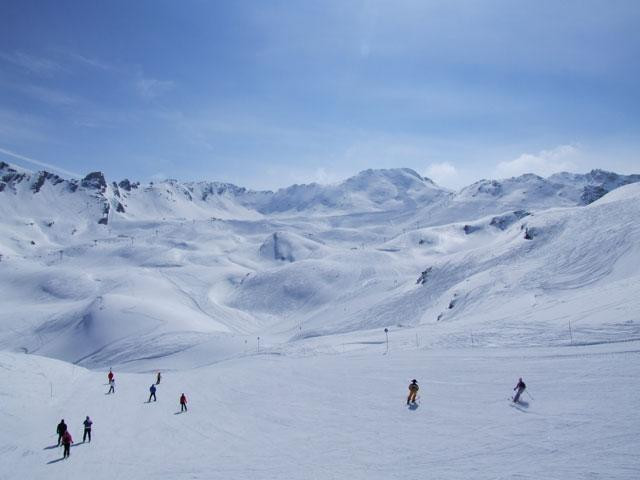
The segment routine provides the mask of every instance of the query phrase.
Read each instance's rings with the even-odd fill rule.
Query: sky
[[[640,2],[635,0],[571,1],[452,1],[244,1],[65,1],[0,0],[0,159],[34,170],[45,169],[75,178],[100,169],[112,180],[127,178],[144,181],[163,179],[226,181],[254,189],[273,189],[296,183],[339,181],[364,169],[409,167],[449,188],[459,188],[481,178],[503,178],[531,172],[545,176],[561,170],[584,172],[597,167],[622,173],[640,173]]]

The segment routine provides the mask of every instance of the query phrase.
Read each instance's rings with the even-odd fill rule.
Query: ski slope
[[[639,421],[631,413],[638,400],[637,378],[640,335],[640,177],[601,172],[481,181],[453,193],[407,169],[367,171],[336,185],[296,185],[274,192],[256,192],[217,182],[108,183],[97,171],[80,180],[22,171],[0,162],[0,419],[0,479],[9,478],[238,478],[532,478],[638,478]],[[94,420],[94,442],[73,447],[71,458],[63,462],[53,434],[61,417],[66,419],[76,442],[82,437],[81,422],[87,414]],[[525,404],[512,407],[507,398],[520,375],[536,400],[524,396]],[[414,377],[421,383],[421,405],[415,410],[404,406],[407,383]],[[144,404],[157,370],[164,372],[156,403]],[[116,371],[116,395],[106,395],[106,370]],[[190,400],[188,413],[176,415],[182,391]]]
[[[385,345],[368,345],[366,349],[330,355],[309,351],[306,356],[254,354],[196,369],[165,371],[157,392],[158,402],[146,403],[149,385],[156,377],[151,373],[116,373],[116,395],[106,395],[106,372],[90,371],[61,362],[32,355],[1,353],[0,359],[3,430],[0,436],[0,478],[191,479],[319,479],[340,478],[371,479],[406,478],[547,479],[637,478],[640,472],[637,456],[640,440],[638,416],[632,414],[640,398],[634,382],[640,373],[640,350],[637,342],[580,347],[418,350],[385,353]],[[93,442],[73,445],[69,460],[62,460],[55,433],[56,423],[64,417],[76,442],[82,440],[82,422],[87,414],[94,420]],[[507,400],[519,375],[523,376],[532,395],[523,395],[523,404],[514,407]],[[409,409],[405,404],[408,380],[415,377],[421,386],[419,408]],[[178,397],[183,392],[187,394],[189,411],[179,415]]]

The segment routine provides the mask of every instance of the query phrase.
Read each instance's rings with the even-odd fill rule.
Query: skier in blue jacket
[[[148,402],[150,404],[152,397],[155,402],[156,400],[156,387],[153,383],[150,387],[150,394]]]

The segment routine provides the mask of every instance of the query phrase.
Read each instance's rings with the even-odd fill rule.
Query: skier
[[[521,377],[520,377],[518,382],[516,386],[513,390],[515,391],[518,390],[513,398],[513,402],[515,403],[519,402],[519,398],[526,388],[526,384],[523,381]]]
[[[115,393],[115,379],[113,378],[111,378],[109,382],[110,387],[108,393],[108,394]]]
[[[159,385],[161,381],[161,372],[158,372],[157,375],[156,385]]]
[[[149,403],[151,402],[151,398],[153,398],[154,401],[156,401],[156,388],[154,384],[153,383],[150,387],[150,394],[148,402]]]
[[[84,427],[83,439],[83,443],[85,442],[87,437],[88,437],[89,443],[91,442],[91,435],[92,423],[93,423],[89,416],[85,416],[87,417],[83,423]]]
[[[183,392],[180,398],[181,412],[186,411],[187,411],[187,399],[184,393]]]
[[[63,454],[63,458],[68,458],[70,455],[70,447],[73,442],[73,441],[72,437],[68,431],[65,431],[64,435],[62,437],[62,442],[64,447]]]
[[[110,369],[108,375],[108,380],[109,384],[110,384],[114,377],[114,375],[111,368]]]
[[[408,388],[409,388],[409,395],[407,399],[407,406],[411,403],[415,404],[416,402],[416,398],[419,387],[416,379],[413,379],[410,384]]]
[[[58,437],[58,444],[56,445],[60,446],[61,444],[62,438],[64,434],[67,430],[67,426],[64,421],[64,419],[62,419],[60,423],[57,426],[56,433],[57,431]]]

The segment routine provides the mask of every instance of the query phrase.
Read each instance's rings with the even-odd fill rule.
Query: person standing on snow
[[[110,385],[111,383],[112,379],[113,381],[114,375],[111,368],[110,369],[108,375],[108,381]]]
[[[187,399],[184,393],[183,392],[180,398],[181,412],[186,411],[187,411]]]
[[[161,372],[158,372],[157,374],[156,385],[159,385],[161,381]]]
[[[408,388],[409,388],[409,395],[407,399],[407,406],[411,403],[415,404],[416,402],[416,397],[419,390],[419,387],[416,379],[413,379],[410,384]]]
[[[521,377],[520,377],[518,382],[516,386],[513,390],[515,391],[518,390],[513,398],[513,402],[516,403],[518,402],[521,395],[524,391],[526,389],[526,385],[523,381]]]
[[[64,421],[64,419],[62,419],[60,423],[57,426],[56,432],[58,435],[58,444],[56,445],[60,446],[62,441],[62,438],[64,434],[67,430],[67,426]]]
[[[88,437],[89,443],[91,442],[91,436],[92,422],[89,416],[85,416],[87,417],[83,423],[84,427],[83,439],[83,443],[85,442],[87,437]]]
[[[70,446],[72,445],[73,441],[72,437],[68,431],[67,429],[62,437],[62,441],[64,448],[63,454],[63,458],[68,458],[70,455]]]
[[[148,402],[149,403],[151,402],[151,398],[153,398],[154,402],[156,401],[156,388],[154,384],[153,383],[150,387],[150,394]]]
[[[108,393],[108,394],[115,393],[115,379],[113,378],[111,378],[109,382],[110,387]]]

